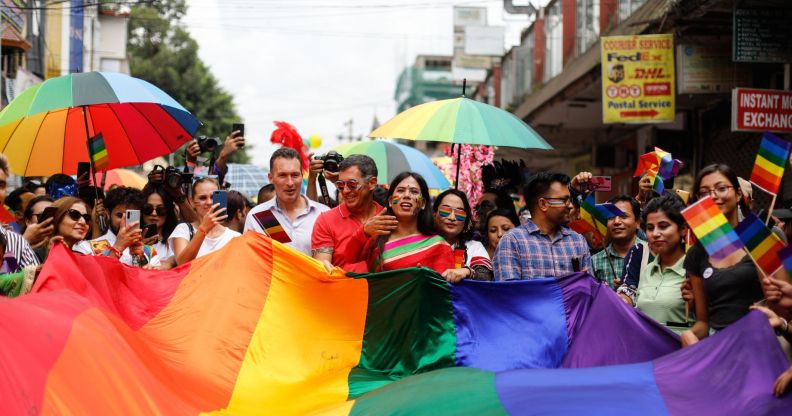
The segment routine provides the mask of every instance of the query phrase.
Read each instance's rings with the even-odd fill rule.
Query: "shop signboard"
[[[779,133],[792,133],[792,91],[772,90],[745,88],[735,88],[732,93],[732,131],[753,131],[762,132],[767,131]]]
[[[728,93],[738,85],[751,85],[751,75],[750,66],[746,64],[734,64],[731,60],[731,49],[728,43],[707,40],[702,43],[678,45],[676,57],[677,71],[677,94],[697,94]]]
[[[675,76],[673,35],[669,34],[655,35],[614,36],[601,38],[603,123],[655,123],[672,122],[675,118]]]
[[[792,13],[792,8],[783,9],[767,7],[762,9],[735,9],[733,16],[733,58],[734,62],[788,63],[792,61]]]

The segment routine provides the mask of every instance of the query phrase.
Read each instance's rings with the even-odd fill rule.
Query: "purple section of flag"
[[[792,394],[788,393],[777,399],[772,394],[775,378],[790,366],[765,315],[759,312],[752,312],[734,324],[692,346],[654,360],[654,372],[657,385],[671,415],[792,415]]]
[[[784,268],[789,275],[792,276],[792,245],[789,245],[778,251],[778,255],[782,263]]]
[[[570,347],[562,366],[572,368],[589,367],[640,362],[654,359],[679,349],[681,345],[678,336],[647,316],[624,303],[618,296],[603,283],[599,283],[591,277],[581,278],[576,275],[571,275],[558,280],[562,287],[567,312],[570,337]]]

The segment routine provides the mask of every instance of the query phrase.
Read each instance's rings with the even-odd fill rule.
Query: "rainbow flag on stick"
[[[607,225],[608,219],[618,216],[622,216],[626,214],[612,203],[596,204],[594,198],[593,193],[585,199],[581,201],[581,207],[580,212],[581,218],[592,227],[595,231],[597,233],[604,237],[607,233]]]
[[[407,269],[349,277],[337,268],[329,275],[319,262],[257,233],[246,233],[216,252],[166,272],[126,267],[113,258],[76,255],[61,245],[54,246],[31,294],[12,299],[0,297],[0,368],[1,414],[82,415],[135,414],[196,415],[213,411],[232,415],[379,414],[441,415],[526,414],[630,414],[677,415],[690,413],[690,397],[695,397],[700,415],[749,414],[782,414],[792,407],[792,394],[777,398],[770,394],[775,378],[789,366],[763,313],[754,312],[699,344],[681,350],[678,337],[622,302],[613,291],[605,291],[587,274],[503,283],[467,281],[451,285],[427,269]],[[634,393],[617,400],[602,391],[616,391],[628,384]],[[708,383],[714,373],[734,375],[728,383]]]
[[[777,254],[785,270],[789,276],[792,281],[792,245],[788,245],[777,252]]]
[[[761,142],[750,179],[752,183],[770,194],[776,195],[780,186],[785,168],[788,162],[792,145],[788,142],[770,133],[763,133]]]
[[[777,271],[781,266],[781,261],[777,253],[786,246],[756,215],[751,214],[734,228],[737,233],[755,262],[767,276],[771,275]]]
[[[90,139],[89,140],[90,157],[93,163],[94,172],[106,170],[109,165],[109,156],[106,148],[104,139],[102,134],[100,133]]]
[[[711,257],[718,259],[725,258],[733,252],[743,248],[744,244],[711,197],[707,196],[689,207],[682,211],[683,216],[688,224]]]

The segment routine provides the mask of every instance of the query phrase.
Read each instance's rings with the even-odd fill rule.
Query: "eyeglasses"
[[[457,221],[462,222],[466,221],[467,215],[463,209],[457,209],[444,206],[438,207],[438,215],[443,218],[451,217]]]
[[[710,195],[715,196],[722,197],[728,195],[729,189],[733,189],[733,186],[722,185],[715,188],[711,190],[704,188],[699,190],[698,194],[697,194],[699,198],[704,198]]]
[[[167,210],[164,206],[158,206],[154,207],[153,205],[149,204],[144,204],[141,209],[141,213],[144,215],[152,215],[155,211],[158,216],[163,216],[165,215]]]
[[[360,190],[366,180],[371,179],[369,177],[364,178],[364,183],[355,179],[344,181],[339,181],[335,182],[335,185],[338,190],[341,191],[348,187],[350,191],[355,191]]]
[[[564,197],[542,197],[539,199],[543,199],[547,201],[548,205],[555,206],[565,206],[572,203],[572,200],[570,196],[566,196]]]
[[[91,215],[89,214],[83,214],[77,210],[75,209],[69,209],[67,213],[67,214],[73,221],[78,222],[82,217],[86,223],[86,224],[90,224],[91,222]]]

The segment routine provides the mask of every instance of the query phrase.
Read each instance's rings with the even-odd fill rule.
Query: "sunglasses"
[[[141,209],[141,213],[144,215],[152,215],[155,211],[158,216],[164,216],[166,213],[166,209],[164,206],[160,206],[154,207],[153,205],[149,204],[144,204]]]
[[[467,215],[463,209],[456,209],[442,206],[438,208],[438,215],[442,218],[452,217],[457,221],[463,222],[467,220]]]
[[[335,185],[338,190],[341,191],[348,187],[349,190],[356,191],[362,187],[363,184],[364,183],[354,179],[351,180],[343,181],[339,181],[335,182]]]
[[[87,224],[91,224],[91,215],[89,214],[83,214],[77,210],[75,209],[70,209],[66,212],[69,217],[69,218],[76,222],[81,218],[85,219],[84,220]]]

